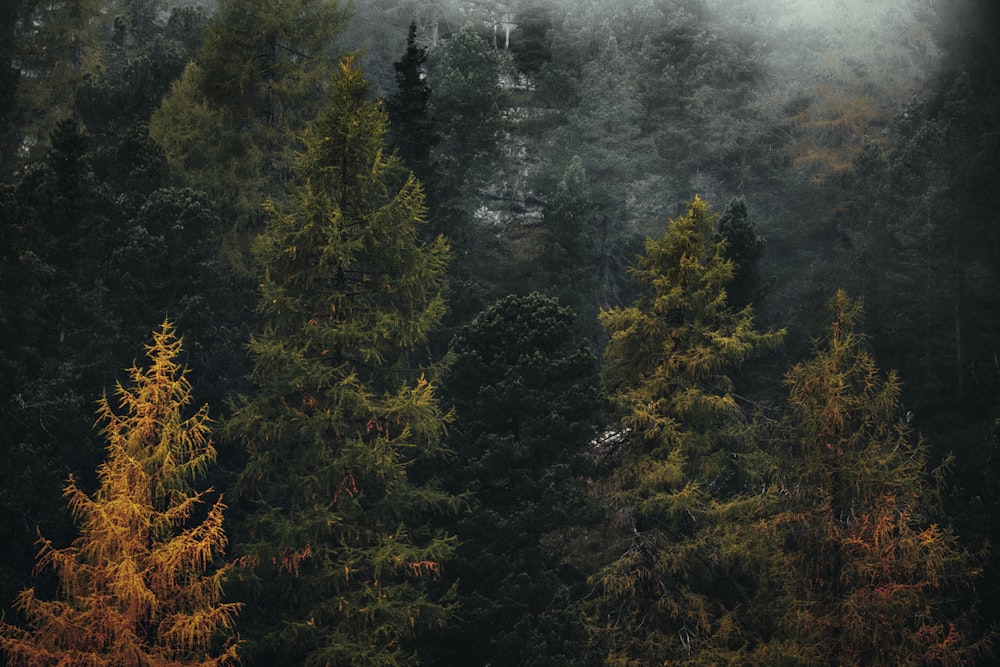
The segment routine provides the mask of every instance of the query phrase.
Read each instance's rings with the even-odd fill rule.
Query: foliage
[[[986,148],[990,134],[996,132],[995,120],[976,111],[976,91],[968,74],[959,74],[937,98],[914,105],[899,119],[893,145],[887,151],[870,144],[857,158],[839,227],[849,241],[847,258],[851,261],[850,285],[864,296],[871,309],[871,329],[886,359],[907,374],[915,400],[911,403],[922,411],[941,401],[967,401],[970,391],[992,400],[1000,390],[993,370],[983,373],[992,356],[992,336],[996,323],[996,288],[1000,280],[991,260],[999,238],[992,217],[997,205],[996,196],[985,184],[989,174],[1000,174],[1000,160]]]
[[[304,134],[305,151],[298,157],[298,180],[283,209],[271,203],[269,225],[255,246],[263,272],[259,310],[265,322],[263,331],[252,339],[254,396],[244,402],[227,426],[229,437],[246,445],[248,460],[238,483],[243,518],[236,541],[249,598],[245,624],[250,658],[261,664],[315,665],[332,664],[398,665],[413,661],[413,637],[441,622],[448,612],[447,600],[429,598],[425,588],[440,572],[454,549],[453,537],[427,526],[427,518],[457,505],[451,495],[411,477],[410,469],[442,460],[444,430],[449,417],[439,406],[434,385],[436,369],[421,362],[419,351],[444,313],[443,291],[449,249],[442,237],[429,244],[419,241],[417,228],[425,221],[421,187],[384,148],[387,117],[381,105],[367,100],[367,84],[348,57],[331,80],[329,101]]]
[[[400,154],[401,159],[422,181],[431,176],[430,152],[437,141],[434,121],[429,111],[429,103],[431,92],[426,80],[425,66],[427,59],[427,51],[416,44],[416,24],[411,22],[407,36],[405,53],[394,65],[397,91],[387,102],[387,110],[390,118],[392,142]]]
[[[99,488],[92,497],[84,492],[71,476],[64,493],[81,533],[70,547],[60,549],[41,537],[37,567],[54,571],[60,579],[60,600],[45,601],[36,597],[34,589],[25,589],[16,600],[17,609],[27,618],[30,629],[22,630],[7,624],[0,625],[0,643],[11,665],[216,665],[236,663],[236,645],[233,629],[240,604],[220,602],[222,582],[229,568],[212,566],[228,542],[222,524],[225,507],[220,496],[200,521],[197,513],[211,491],[194,492],[191,487],[215,458],[215,450],[208,437],[210,422],[206,405],[188,417],[183,414],[192,399],[191,386],[177,360],[182,346],[169,321],[164,323],[147,348],[150,367],[129,369],[132,386],[117,385],[118,413],[105,395],[99,403],[98,415],[107,444],[107,459],[98,470]]]
[[[506,102],[506,92],[499,87],[499,61],[497,55],[468,25],[453,36],[435,53],[429,74],[429,83],[434,93],[431,103],[432,114],[441,128],[441,144],[434,153],[438,169],[449,184],[460,185],[467,178],[483,177],[492,166],[496,156],[496,145],[502,122],[501,114]]]
[[[501,162],[501,133],[504,127],[503,113],[508,101],[507,91],[499,85],[501,65],[498,53],[467,24],[428,56],[428,84],[432,91],[429,103],[429,114],[434,120],[434,144],[430,152],[431,166],[426,184],[428,208],[430,212],[429,232],[447,235],[451,243],[459,250],[450,269],[452,285],[462,286],[451,293],[451,313],[448,324],[455,328],[468,321],[487,305],[507,292],[501,287],[509,276],[507,271],[510,264],[503,240],[484,231],[485,225],[475,218],[480,206],[480,193],[491,181]]]
[[[766,240],[758,234],[756,224],[749,214],[746,199],[741,197],[730,200],[721,214],[718,223],[718,234],[725,242],[725,257],[733,262],[734,274],[733,279],[727,289],[727,302],[736,309],[758,304],[762,299],[767,287],[759,274],[758,264],[767,245]]]
[[[6,180],[21,167],[44,155],[48,149],[47,139],[60,123],[71,116],[76,87],[86,75],[95,72],[100,61],[99,47],[104,31],[105,17],[101,11],[103,0],[75,0],[71,2],[43,2],[36,0],[15,0],[6,4],[0,18],[3,22],[4,42],[0,50],[0,65],[3,69],[7,103],[1,112],[6,125],[0,133],[0,175]]]
[[[591,623],[611,664],[645,664],[652,661],[736,658],[745,647],[740,624],[762,621],[742,619],[739,612],[754,590],[753,573],[766,559],[766,551],[754,550],[750,513],[759,502],[751,493],[767,471],[728,373],[752,356],[776,346],[784,332],[761,333],[754,328],[751,308],[735,312],[728,307],[725,288],[732,280],[733,264],[724,258],[725,244],[717,239],[716,217],[703,200],[696,196],[686,215],[672,219],[661,240],[647,239],[646,250],[632,274],[641,292],[633,304],[601,312],[601,321],[611,334],[602,371],[604,384],[629,436],[610,495],[621,529],[622,553],[592,576],[597,592],[590,606]]]
[[[593,547],[587,531],[595,525],[597,513],[584,480],[594,471],[587,452],[602,405],[597,383],[596,360],[587,343],[573,342],[573,313],[553,299],[535,293],[524,297],[508,296],[486,309],[460,331],[452,343],[453,363],[445,385],[456,409],[456,423],[449,436],[456,458],[446,471],[436,472],[457,492],[471,493],[470,505],[457,524],[460,545],[448,578],[455,581],[461,605],[459,618],[435,643],[431,661],[437,665],[500,664],[533,665],[593,665],[581,604],[588,553],[573,553]]]
[[[788,374],[787,440],[779,463],[780,509],[769,522],[781,546],[779,567],[789,574],[780,603],[782,644],[788,664],[885,665],[917,664],[940,665],[962,664],[981,655],[988,646],[988,638],[977,637],[969,612],[969,589],[980,571],[976,560],[960,547],[954,535],[938,521],[935,487],[926,470],[926,451],[921,442],[914,443],[899,404],[900,384],[896,374],[881,375],[858,329],[862,307],[839,290],[830,303],[831,322],[827,335],[817,343],[813,357],[796,365]]]
[[[184,184],[204,190],[218,202],[222,211],[234,218],[235,227],[256,229],[262,215],[262,204],[267,197],[275,196],[291,171],[292,154],[297,145],[296,134],[317,111],[323,97],[323,88],[331,67],[327,50],[346,19],[344,10],[337,1],[303,0],[275,4],[233,0],[223,0],[209,23],[201,49],[168,94],[150,122],[152,135],[164,148],[171,165]]]

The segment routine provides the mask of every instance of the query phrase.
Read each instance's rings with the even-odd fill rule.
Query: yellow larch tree
[[[53,571],[59,579],[59,599],[48,601],[37,598],[34,589],[23,590],[14,604],[26,621],[27,629],[0,622],[0,646],[10,666],[63,666],[165,667],[226,665],[237,663],[234,625],[240,604],[220,602],[227,567],[214,565],[228,542],[222,525],[225,506],[220,495],[209,508],[205,500],[213,490],[195,491],[193,485],[217,455],[209,436],[210,422],[207,405],[184,417],[193,395],[187,372],[178,362],[182,342],[169,322],[164,322],[147,347],[150,367],[129,369],[131,386],[116,385],[117,411],[106,394],[99,402],[98,419],[107,442],[107,460],[98,468],[99,488],[90,496],[70,477],[64,493],[81,535],[69,546],[61,549],[41,537],[36,569]]]

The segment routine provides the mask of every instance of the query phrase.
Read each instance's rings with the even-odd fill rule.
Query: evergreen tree
[[[725,257],[733,262],[734,277],[727,289],[727,302],[737,310],[749,305],[756,305],[763,296],[767,286],[763,284],[759,274],[758,264],[767,245],[766,240],[758,234],[756,224],[750,216],[745,198],[737,197],[728,202],[718,221],[718,234],[726,243]]]
[[[779,461],[781,510],[771,520],[781,546],[779,567],[787,574],[785,589],[775,608],[782,610],[775,662],[806,665],[954,665],[977,659],[988,649],[988,639],[976,632],[968,593],[979,569],[974,558],[961,548],[948,528],[936,522],[939,512],[923,443],[914,440],[899,404],[900,384],[895,373],[881,374],[867,347],[866,338],[858,332],[862,307],[841,291],[830,302],[831,325],[811,358],[795,366],[788,375],[787,440],[779,450],[785,454]]]
[[[325,0],[297,0],[279,3],[264,3],[247,0],[222,0],[205,31],[205,39],[196,59],[189,64],[151,120],[151,134],[162,145],[174,170],[185,184],[205,191],[217,201],[221,210],[238,228],[250,226],[256,234],[264,200],[275,195],[291,175],[292,155],[297,145],[296,132],[316,113],[324,97],[323,87],[332,64],[326,52],[345,21],[345,12],[339,3]]]
[[[217,455],[208,435],[211,426],[206,405],[188,417],[183,414],[192,399],[187,373],[178,363],[182,345],[169,322],[164,323],[147,348],[150,367],[129,369],[132,385],[116,387],[120,413],[115,411],[106,395],[100,400],[98,414],[107,442],[107,460],[98,470],[100,485],[94,496],[87,495],[71,477],[65,492],[81,533],[71,546],[59,549],[42,537],[37,567],[54,570],[60,581],[60,600],[44,601],[36,597],[34,589],[23,590],[15,605],[27,619],[30,629],[24,631],[5,623],[0,626],[0,644],[12,666],[75,665],[119,667],[200,665],[204,667],[236,663],[236,647],[233,627],[240,604],[220,603],[221,585],[229,566],[212,567],[228,542],[222,524],[225,507],[220,496],[199,522],[197,512],[211,490],[196,492],[191,487]]]
[[[75,90],[84,77],[97,71],[100,61],[98,45],[102,39],[106,21],[102,0],[79,0],[52,2],[36,0],[10,0],[0,12],[0,29],[3,39],[0,48],[0,93],[6,98],[0,114],[4,126],[0,131],[0,174],[5,180],[33,159],[43,156],[48,149],[48,138],[62,122],[71,116]]]
[[[598,515],[584,480],[595,472],[586,450],[595,433],[602,406],[597,380],[596,360],[587,343],[573,342],[574,313],[553,299],[536,293],[524,297],[508,296],[481,313],[452,340],[453,365],[446,386],[456,408],[456,423],[449,435],[457,458],[448,471],[438,472],[459,492],[471,492],[470,506],[458,522],[460,545],[448,577],[456,581],[461,604],[460,619],[437,643],[431,661],[436,665],[593,665],[580,599],[586,594],[585,573],[590,560],[589,540],[580,536]]]
[[[416,45],[416,23],[411,23],[407,36],[405,53],[400,60],[394,63],[397,92],[386,104],[390,119],[392,142],[407,167],[411,169],[422,182],[426,182],[432,175],[430,152],[436,141],[434,122],[429,112],[430,89],[427,83],[425,66],[427,59],[427,50]]]
[[[603,372],[604,384],[628,434],[610,496],[624,543],[619,557],[603,566],[593,579],[597,591],[591,603],[591,622],[610,664],[633,665],[658,663],[711,664],[713,660],[735,660],[747,649],[744,628],[766,623],[766,618],[741,616],[755,611],[744,604],[755,592],[754,572],[767,558],[754,549],[753,511],[759,501],[751,493],[766,472],[766,462],[751,437],[753,429],[738,403],[729,373],[750,357],[777,345],[784,332],[762,333],[754,329],[752,309],[730,310],[725,289],[733,277],[733,263],[725,258],[725,244],[717,239],[716,217],[702,199],[695,197],[686,215],[672,219],[662,239],[646,241],[646,251],[631,274],[641,292],[633,304],[601,312],[601,320],[610,335]]]
[[[546,212],[542,239],[547,283],[563,302],[571,305],[580,315],[582,329],[595,338],[598,325],[596,318],[598,307],[612,305],[599,302],[602,282],[608,277],[603,270],[606,266],[601,260],[602,218],[593,201],[582,160],[579,156],[573,156],[559,184],[551,209]]]
[[[436,53],[430,74],[434,95],[431,107],[441,129],[441,142],[435,153],[436,165],[451,185],[461,185],[467,178],[475,185],[475,180],[488,174],[497,157],[497,140],[502,127],[502,111],[506,103],[506,93],[499,85],[500,62],[497,55],[471,27],[467,26],[451,37]]]
[[[414,471],[445,456],[443,437],[448,418],[435,399],[435,368],[421,362],[419,352],[443,314],[448,247],[442,237],[429,244],[419,241],[418,228],[425,221],[421,185],[384,148],[387,119],[381,105],[367,100],[367,83],[348,57],[331,80],[329,104],[304,132],[305,150],[298,159],[298,181],[283,209],[271,204],[269,225],[255,246],[263,271],[260,310],[265,329],[251,340],[256,391],[227,425],[229,436],[245,443],[249,459],[238,483],[244,517],[236,540],[250,596],[245,616],[249,658],[261,665],[399,665],[413,662],[412,638],[444,620],[448,602],[428,596],[425,588],[454,550],[454,539],[428,526],[428,516],[457,507],[452,496],[418,480]]]
[[[429,107],[437,128],[436,141],[431,153],[433,176],[426,184],[428,207],[432,215],[428,231],[446,234],[457,251],[451,269],[452,283],[462,287],[453,291],[448,325],[459,326],[471,320],[477,313],[510,291],[499,286],[509,282],[509,260],[502,240],[496,235],[477,228],[475,214],[480,206],[480,190],[487,186],[498,163],[498,145],[507,95],[499,85],[500,63],[497,53],[470,26],[466,26],[432,53],[428,77],[433,93]]]

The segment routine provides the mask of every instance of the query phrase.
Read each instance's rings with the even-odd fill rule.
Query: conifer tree
[[[628,434],[610,496],[620,527],[621,554],[592,577],[597,588],[591,607],[591,623],[612,665],[636,665],[706,661],[739,654],[744,648],[737,614],[753,583],[746,575],[761,558],[748,547],[754,538],[750,516],[755,500],[747,491],[758,482],[762,457],[749,436],[752,428],[737,401],[729,373],[750,357],[778,344],[783,332],[762,333],[755,329],[750,307],[734,313],[727,305],[726,286],[733,278],[733,264],[725,258],[725,243],[717,237],[716,218],[705,201],[696,196],[686,215],[671,220],[662,239],[646,241],[645,254],[631,274],[640,292],[633,304],[601,312],[601,320],[610,335],[602,378]]]
[[[437,140],[434,120],[429,113],[429,103],[431,92],[426,79],[427,50],[416,44],[416,23],[411,23],[407,35],[406,50],[401,59],[394,64],[397,93],[386,102],[391,124],[391,142],[397,149],[405,164],[424,182],[431,176],[430,150]]]
[[[975,558],[959,546],[955,534],[935,520],[940,518],[923,443],[915,440],[899,404],[900,383],[895,373],[881,374],[860,332],[861,305],[839,290],[830,303],[831,322],[827,335],[817,343],[813,357],[795,366],[788,375],[787,457],[779,468],[788,472],[781,481],[782,508],[771,521],[782,546],[779,567],[788,574],[783,597],[774,608],[783,610],[780,626],[782,664],[837,665],[957,665],[979,658],[989,641],[976,632],[969,595],[978,568]]]
[[[234,227],[260,229],[262,204],[290,179],[292,156],[299,128],[315,115],[323,100],[323,87],[332,65],[327,49],[346,21],[346,10],[335,0],[293,0],[276,4],[246,0],[221,0],[209,23],[200,51],[171,89],[150,121],[150,134],[163,146],[169,161],[184,184],[203,190],[218,201],[220,209],[234,219]]]
[[[329,104],[304,132],[305,150],[298,159],[298,181],[283,209],[271,205],[269,225],[255,247],[263,272],[260,310],[265,329],[251,341],[257,394],[242,406],[229,424],[228,433],[246,444],[249,459],[239,481],[245,518],[237,540],[254,594],[248,602],[248,634],[257,642],[248,647],[260,665],[394,665],[411,663],[413,635],[442,621],[448,606],[425,591],[453,550],[453,539],[429,527],[427,518],[437,511],[456,508],[452,496],[418,481],[415,469],[444,455],[443,434],[448,419],[435,398],[435,367],[421,363],[417,354],[443,315],[448,246],[442,237],[430,244],[419,241],[418,228],[425,221],[422,188],[394,154],[383,152],[387,120],[380,103],[368,101],[366,80],[348,57],[331,80]]]
[[[585,578],[590,562],[583,540],[574,539],[600,515],[586,482],[596,471],[587,452],[602,405],[597,379],[597,360],[587,343],[573,340],[573,311],[536,292],[525,297],[509,295],[481,313],[452,340],[453,363],[447,377],[447,390],[456,410],[456,422],[449,434],[456,460],[441,474],[457,489],[470,492],[469,509],[456,523],[461,544],[447,576],[456,582],[461,602],[460,616],[434,648],[433,664],[439,667],[494,664],[549,667],[594,664],[580,599],[587,593]]]
[[[165,321],[147,348],[151,366],[130,368],[131,386],[117,385],[118,413],[106,394],[99,402],[98,415],[107,444],[107,460],[98,469],[100,485],[94,496],[86,494],[71,477],[64,493],[82,534],[68,548],[56,548],[51,541],[40,537],[38,568],[55,571],[60,583],[60,599],[48,602],[37,598],[34,589],[23,590],[15,604],[28,621],[27,631],[5,623],[0,626],[0,644],[11,666],[75,665],[119,667],[196,665],[208,667],[236,662],[236,646],[233,628],[240,604],[220,602],[221,586],[229,566],[213,568],[213,563],[228,543],[222,524],[225,507],[220,496],[199,522],[200,508],[212,490],[194,491],[191,487],[217,455],[209,438],[210,422],[207,405],[188,416],[183,415],[192,398],[187,373],[177,362],[182,346],[170,323]]]

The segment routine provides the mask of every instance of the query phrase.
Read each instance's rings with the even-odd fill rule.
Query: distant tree
[[[488,186],[497,169],[500,155],[499,142],[507,93],[500,85],[500,63],[498,55],[469,25],[443,42],[430,56],[428,82],[433,92],[429,108],[437,129],[431,160],[433,173],[426,184],[428,209],[431,213],[428,232],[445,234],[456,249],[450,280],[457,287],[451,294],[449,324],[456,327],[469,321],[486,306],[510,291],[502,286],[509,278],[510,261],[502,241],[494,234],[483,233],[476,223],[475,214],[481,203],[481,189]]]
[[[519,70],[530,76],[536,75],[551,58],[551,48],[548,34],[553,25],[553,10],[544,3],[527,2],[520,4],[514,16],[515,29],[510,35],[510,49],[513,53],[515,63]]]
[[[0,51],[0,79],[3,83],[7,99],[0,116],[5,122],[0,134],[0,175],[5,181],[19,168],[45,155],[48,149],[48,139],[61,122],[71,117],[76,88],[86,75],[96,73],[100,63],[100,47],[107,19],[102,0],[75,0],[71,2],[43,2],[36,0],[11,0],[0,11],[0,28],[5,36]]]
[[[597,379],[597,361],[587,343],[574,341],[574,314],[554,299],[535,293],[524,297],[508,296],[492,305],[461,330],[452,343],[453,364],[446,381],[447,395],[455,405],[456,421],[448,436],[456,456],[448,470],[436,472],[457,493],[471,493],[469,507],[457,524],[460,545],[447,579],[456,582],[460,605],[459,620],[435,641],[430,653],[434,665],[594,665],[596,656],[588,647],[585,619],[580,601],[586,593],[585,572],[591,555],[584,552],[590,543],[581,537],[598,516],[584,480],[594,471],[587,450],[600,419],[602,404]]]
[[[633,304],[601,312],[601,320],[611,336],[604,355],[603,383],[628,435],[608,497],[619,527],[617,556],[591,577],[595,588],[589,603],[591,626],[610,664],[650,664],[668,661],[686,664],[738,663],[748,644],[747,628],[768,622],[750,602],[762,585],[756,578],[768,559],[768,551],[755,548],[754,511],[760,501],[754,492],[769,471],[767,461],[753,437],[754,427],[738,403],[730,373],[746,360],[778,345],[784,332],[763,333],[755,329],[750,308],[735,312],[727,304],[725,288],[733,279],[733,266],[717,236],[717,217],[703,200],[696,196],[685,215],[672,219],[661,240],[650,239],[632,274],[640,292]]]
[[[193,7],[173,8],[168,12],[161,1],[118,0],[107,10],[115,15],[112,34],[102,45],[101,56],[102,66],[98,72],[85,76],[76,91],[73,109],[75,117],[82,123],[93,140],[95,171],[100,178],[121,182],[122,194],[130,196],[134,194],[147,195],[153,189],[165,184],[168,170],[166,155],[149,137],[149,120],[176,79],[180,77],[186,65],[195,55],[207,17],[204,10]]]
[[[781,545],[779,567],[789,576],[774,609],[781,610],[779,652],[788,664],[852,665],[966,664],[989,652],[989,639],[977,631],[969,593],[979,570],[977,560],[962,549],[948,528],[939,524],[939,509],[923,443],[915,442],[899,405],[900,383],[895,373],[881,374],[868,349],[866,338],[858,331],[862,306],[839,291],[830,302],[831,325],[810,359],[796,365],[786,377],[790,397],[785,421],[787,440],[779,447],[780,509],[770,521]]]
[[[608,268],[601,261],[601,247],[604,219],[595,207],[583,162],[579,156],[573,156],[559,183],[551,208],[546,211],[542,240],[546,289],[556,294],[563,302],[571,305],[581,318],[581,329],[596,339],[598,325],[596,316],[599,307],[611,305],[601,302],[602,286],[610,278],[603,269]]]
[[[423,182],[432,176],[430,152],[437,141],[435,123],[429,111],[429,104],[431,92],[427,82],[427,74],[425,66],[427,59],[427,51],[416,44],[416,23],[411,23],[407,36],[405,53],[394,65],[397,88],[396,94],[389,98],[386,105],[389,114],[391,143],[397,148],[405,165],[414,171],[417,177]]]
[[[182,346],[169,321],[164,323],[147,348],[151,366],[130,368],[131,386],[117,385],[118,413],[105,395],[100,402],[98,413],[107,442],[107,460],[98,470],[100,486],[93,496],[87,495],[71,477],[65,492],[81,535],[68,547],[60,549],[42,537],[37,567],[54,571],[60,581],[60,599],[47,602],[36,597],[34,589],[23,590],[15,605],[29,622],[26,631],[5,623],[0,624],[0,645],[10,665],[209,666],[236,663],[236,640],[233,629],[240,604],[220,602],[223,580],[229,568],[213,565],[228,543],[222,524],[225,507],[220,496],[200,521],[196,517],[211,490],[195,491],[191,488],[217,455],[208,435],[211,426],[206,405],[187,417],[184,413],[192,398],[190,384],[178,361]]]
[[[366,82],[350,57],[342,62],[330,83],[329,101],[304,132],[305,149],[297,164],[297,181],[284,206],[269,205],[269,225],[254,247],[263,272],[259,309],[265,328],[250,341],[255,391],[227,424],[228,437],[245,445],[248,459],[238,482],[241,519],[235,541],[248,594],[245,622],[248,660],[267,665],[412,664],[414,638],[448,615],[448,601],[428,595],[428,583],[440,575],[454,548],[454,539],[428,525],[429,518],[458,506],[453,496],[410,475],[412,468],[437,465],[445,455],[444,432],[449,417],[439,406],[434,383],[437,371],[420,353],[443,315],[448,246],[442,237],[429,244],[418,240],[425,213],[421,186],[385,146],[387,116],[379,103],[370,101]]]
[[[431,105],[432,113],[440,127],[441,141],[434,153],[438,169],[450,185],[461,187],[463,180],[481,178],[488,173],[497,157],[497,142],[502,125],[502,113],[505,103],[506,94],[499,84],[499,61],[497,55],[476,32],[467,26],[448,39],[435,54],[430,72],[430,84],[434,92]]]
[[[329,47],[346,20],[345,10],[337,1],[297,0],[275,4],[236,0],[222,0],[208,25],[203,45],[151,120],[151,134],[163,147],[172,166],[185,185],[202,189],[212,196],[236,227],[256,230],[263,217],[262,208],[265,198],[275,196],[291,174],[292,155],[298,146],[297,134],[308,119],[314,117],[324,98],[324,85],[330,71]]]
[[[623,285],[626,281],[626,249],[632,246],[626,227],[626,220],[637,213],[628,204],[631,187],[644,176],[653,150],[640,128],[641,103],[634,74],[634,66],[620,47],[616,37],[610,36],[600,53],[583,67],[578,86],[579,104],[566,113],[567,123],[558,131],[557,155],[563,151],[568,165],[578,156],[585,171],[589,215],[597,224],[587,232],[596,245],[597,254],[591,266],[596,282],[596,303],[604,308],[621,304]]]
[[[764,294],[766,287],[759,274],[758,264],[766,247],[766,240],[758,234],[756,224],[750,216],[745,198],[739,197],[729,201],[720,216],[718,223],[718,235],[726,244],[725,257],[733,262],[734,272],[733,280],[727,288],[727,302],[737,310],[749,305],[755,305]]]
[[[898,119],[889,150],[870,144],[856,158],[838,227],[846,239],[851,268],[845,282],[864,297],[870,312],[868,323],[878,355],[907,375],[909,401],[929,417],[933,411],[958,403],[963,408],[986,409],[1000,393],[1000,381],[991,364],[991,338],[1000,310],[996,288],[1000,283],[1000,268],[994,260],[1000,238],[990,218],[999,201],[983,174],[1000,174],[1000,159],[979,147],[996,123],[978,105],[970,76],[960,73],[938,97],[919,101]]]

